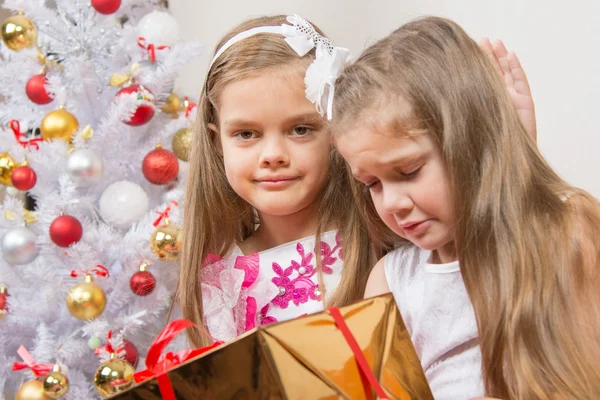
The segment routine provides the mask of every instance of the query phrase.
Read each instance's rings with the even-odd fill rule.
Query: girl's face
[[[377,129],[372,125],[362,123],[344,132],[336,140],[336,146],[351,167],[354,177],[365,184],[365,190],[369,190],[376,209],[385,224],[397,234],[423,249],[435,251],[440,262],[448,262],[456,260],[452,236],[452,230],[454,222],[453,207],[445,165],[441,153],[432,139],[426,134],[408,137],[405,132],[392,132],[387,129]],[[386,120],[385,115],[381,120]]]
[[[297,69],[283,71],[273,69],[227,85],[221,93],[218,106],[219,126],[209,126],[217,133],[222,150],[227,178],[234,191],[262,214],[284,216],[299,212],[313,204],[325,183],[329,166],[330,140],[324,122],[312,103],[305,97],[304,71]]]

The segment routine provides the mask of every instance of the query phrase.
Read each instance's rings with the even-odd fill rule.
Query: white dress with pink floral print
[[[315,237],[311,236],[297,241],[287,243],[262,252],[244,256],[239,247],[235,246],[224,259],[210,254],[201,272],[201,276],[205,322],[213,338],[226,342],[231,340],[248,330],[258,326],[291,319],[303,315],[322,311],[324,307],[321,294],[315,256]],[[336,288],[340,281],[343,264],[343,253],[339,237],[336,231],[330,231],[321,235],[322,280],[328,297]]]

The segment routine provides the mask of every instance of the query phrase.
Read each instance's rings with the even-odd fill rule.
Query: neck
[[[431,257],[431,263],[436,264],[445,264],[457,261],[458,259],[455,246],[453,241],[433,251]]]
[[[318,221],[317,204],[313,204],[295,213],[282,216],[278,216],[270,215],[259,212],[260,221],[260,225],[255,234],[240,246],[245,254],[262,251],[293,241],[307,237],[316,233]]]

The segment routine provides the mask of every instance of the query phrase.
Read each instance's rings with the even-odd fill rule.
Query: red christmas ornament
[[[121,0],[92,0],[91,4],[94,9],[98,12],[105,15],[109,15],[115,13],[119,9],[121,4]]]
[[[154,289],[156,285],[156,281],[154,276],[146,270],[147,266],[146,262],[140,265],[140,270],[134,274],[131,278],[130,283],[130,288],[136,295],[141,296],[145,296],[151,293]]]
[[[29,79],[26,85],[26,93],[30,100],[36,104],[41,105],[48,104],[53,100],[46,91],[45,86],[48,82],[45,74],[41,74],[35,75]]]
[[[37,179],[37,175],[33,169],[26,165],[14,169],[11,174],[11,180],[15,188],[22,191],[27,191],[34,187],[36,183]]]
[[[161,147],[161,145],[157,145],[155,149],[148,153],[145,157],[142,164],[142,170],[145,177],[153,184],[162,185],[168,184],[177,178],[179,170],[179,164],[176,155],[172,152]]]
[[[139,354],[137,349],[135,345],[131,342],[125,339],[123,339],[123,349],[125,350],[125,354],[122,358],[129,363],[135,368],[137,368],[137,365],[139,361]]]
[[[75,217],[67,215],[62,215],[55,219],[50,226],[49,232],[51,240],[57,245],[63,247],[68,247],[72,244],[76,243],[81,239],[83,232],[82,225]]]
[[[5,285],[1,285],[3,286],[0,286],[0,318],[4,316],[8,313],[8,306],[7,302],[9,295],[8,293]]]
[[[117,96],[125,95],[133,93],[137,93],[137,101],[144,101],[152,103],[152,105],[144,104],[139,105],[133,115],[128,120],[122,121],[126,124],[133,126],[140,126],[150,121],[155,113],[155,97],[151,91],[144,86],[139,84],[135,84],[122,88],[117,94]]]

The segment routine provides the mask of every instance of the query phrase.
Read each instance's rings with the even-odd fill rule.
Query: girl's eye
[[[292,133],[293,136],[305,136],[309,134],[313,131],[313,129],[307,126],[297,126],[293,128]]]
[[[242,140],[247,140],[252,139],[256,137],[255,133],[251,131],[242,131],[234,134],[235,137]]]
[[[423,167],[420,167],[411,172],[407,173],[402,172],[401,175],[404,177],[409,179],[414,178],[418,175],[422,168]]]
[[[380,181],[373,181],[373,182],[366,184],[365,185],[365,190],[370,190],[374,188],[379,182]]]

